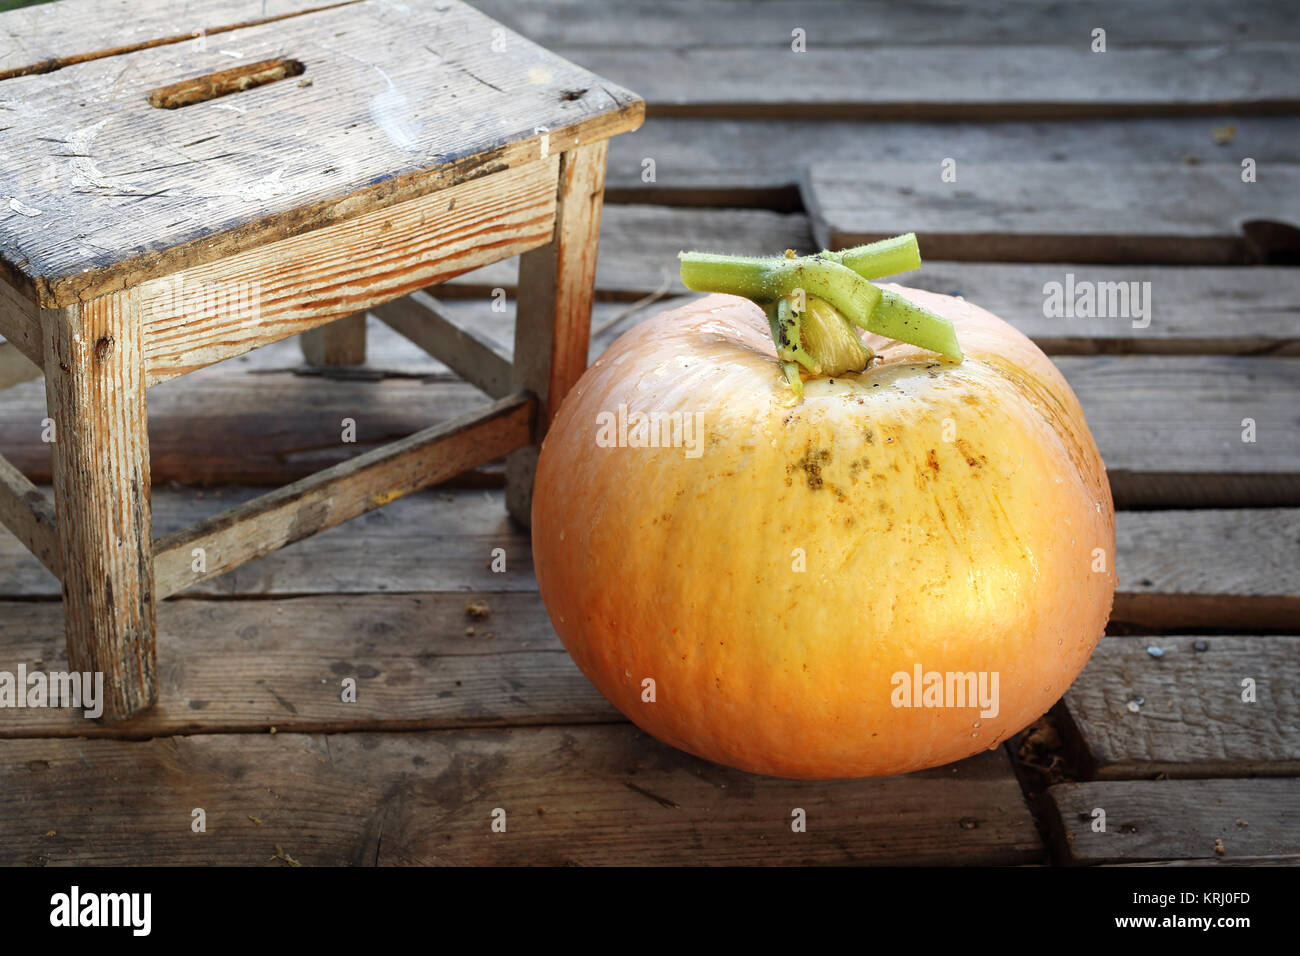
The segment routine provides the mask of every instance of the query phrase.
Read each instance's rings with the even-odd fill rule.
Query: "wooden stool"
[[[40,40],[30,67],[0,71],[7,101],[21,103],[21,119],[3,133],[0,233],[0,369],[13,382],[13,351],[29,358],[45,375],[54,481],[54,502],[0,458],[0,518],[62,582],[70,669],[104,673],[107,716],[124,718],[156,701],[155,603],[193,584],[507,453],[508,507],[527,522],[536,449],[557,405],[585,367],[608,137],[639,126],[645,108],[638,97],[545,51],[456,0],[399,4],[371,0],[314,11],[310,2],[270,4],[231,2],[178,27],[174,3],[144,0],[133,24],[98,23],[93,0],[66,1],[3,15],[17,34]],[[298,333],[312,362],[356,362],[364,356],[364,310],[374,313],[496,399],[478,413],[410,435],[158,540],[152,537],[146,399],[148,387]],[[424,287],[521,253],[514,363],[438,316]]]

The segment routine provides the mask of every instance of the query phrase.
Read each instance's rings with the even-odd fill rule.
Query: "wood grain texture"
[[[52,446],[54,495],[60,550],[69,665],[73,670],[104,673],[105,717],[122,719],[154,703],[157,695],[151,517],[151,494],[144,366],[138,298],[130,293],[102,297],[69,309],[44,311],[46,386],[49,413],[57,430]]]
[[[957,260],[1062,262],[1134,262],[1180,264],[1234,264],[1264,260],[1274,243],[1294,252],[1300,245],[1300,165],[1270,164],[1257,172],[1257,182],[1243,182],[1241,165],[1226,162],[1192,166],[1177,163],[1128,164],[1122,170],[1100,163],[957,163],[955,181],[941,181],[941,157],[926,163],[886,163],[866,169],[853,163],[812,163],[802,191],[818,243],[829,248],[853,246],[905,231],[916,232],[924,256]],[[1284,229],[1249,232],[1248,223],[1279,223]]]
[[[958,0],[931,0],[923,5],[893,3],[888,0],[855,0],[851,6],[837,0],[609,0],[596,6],[582,0],[534,0],[526,5],[506,0],[477,0],[477,8],[545,46],[609,46],[613,36],[619,48],[677,51],[688,47],[757,49],[789,42],[791,30],[800,26],[806,31],[809,49],[888,46],[941,47],[976,43],[1016,45],[1079,42],[1086,48],[1093,27],[1124,17],[1122,31],[1112,30],[1111,41],[1122,47],[1267,40],[1300,40],[1300,29],[1282,4],[1269,0],[1246,0],[1228,5],[1209,0],[1146,0],[1139,4],[1102,0],[1078,0],[1067,6],[1018,0],[991,0],[976,7]]]
[[[1120,507],[1282,507],[1300,504],[1299,384],[1292,359],[1170,355],[1058,356],[1056,362],[1083,404],[1090,427],[1107,464],[1113,492]],[[431,369],[413,348],[391,371],[378,366],[337,381],[303,373],[294,359],[266,366],[251,360],[245,373],[240,361],[154,388],[150,398],[155,478],[192,484],[237,483],[277,485],[345,459],[360,449],[339,442],[339,421],[348,416],[358,422],[358,446],[373,447],[482,405],[482,394]],[[0,407],[0,452],[37,484],[49,481],[48,447],[40,441],[45,402],[38,386],[31,383],[8,390]],[[1243,442],[1244,419],[1255,420],[1256,442]]]
[[[561,162],[553,242],[520,257],[513,366],[514,385],[539,397],[532,444],[512,453],[507,460],[507,507],[511,514],[526,525],[531,521],[532,493],[538,449],[564,398],[587,367],[587,363],[603,195],[607,142],[600,142],[564,153]]]
[[[1240,857],[1284,857],[1300,855],[1300,783],[1296,780],[1244,780],[1114,781],[1056,785],[1047,791],[1048,806],[1056,817],[1048,823],[1056,832],[1058,848],[1064,861],[1075,865],[1148,860],[1216,860],[1216,840],[1222,840],[1224,860]],[[1106,810],[1106,832],[1094,832],[1091,827],[1095,808]]]
[[[1237,43],[1213,42],[1182,47],[1119,45],[1102,54],[1090,52],[1090,32],[1096,23],[1075,36],[1038,44],[948,44],[940,50],[904,42],[864,48],[840,47],[810,39],[805,53],[792,51],[791,30],[800,25],[796,20],[757,48],[716,48],[694,35],[684,48],[666,49],[557,45],[555,51],[616,82],[633,87],[645,98],[649,116],[954,120],[964,121],[1264,113],[1294,113],[1300,105],[1300,87],[1287,64],[1295,56],[1296,44],[1267,40]]]
[[[27,283],[22,290],[46,306],[59,305],[221,259],[229,254],[312,230],[631,129],[640,123],[643,104],[631,94],[513,34],[460,2],[411,5],[365,1],[228,32],[205,49],[174,43],[3,81],[6,97],[24,110],[25,121],[0,133],[0,147],[16,159],[0,171],[0,191],[40,214],[11,214],[0,234],[0,258]],[[177,110],[157,110],[146,101],[149,91],[172,82],[229,68],[232,59],[221,50],[234,50],[245,63],[290,55],[307,65],[302,83],[286,80]]]
[[[151,46],[189,41],[197,45],[201,37],[341,4],[327,0],[207,0],[201,5],[179,6],[168,0],[61,0],[56,4],[44,4],[0,13],[0,79],[31,73],[43,73],[88,60],[120,55]]]
[[[347,366],[364,365],[366,357],[366,317],[364,313],[357,313],[304,332],[300,337],[304,358],[309,364],[325,366]]]
[[[434,591],[536,591],[528,534],[505,516],[501,490],[442,490],[415,495],[241,567],[230,574],[196,585],[189,594],[227,597],[314,594],[415,593]],[[1296,616],[1296,538],[1287,536],[1300,517],[1296,510],[1248,509],[1236,511],[1120,512],[1117,517],[1118,587],[1113,621],[1132,631],[1252,628],[1294,632]],[[154,495],[155,527],[160,536],[172,534],[224,510],[257,498],[256,489],[235,488],[213,491],[157,490]],[[59,584],[16,540],[0,534],[0,596],[23,599],[57,597]],[[489,566],[494,548],[506,555],[507,573],[493,573]]]
[[[305,865],[441,864],[582,865],[877,863],[899,865],[1029,863],[1043,861],[1044,852],[1004,752],[989,753],[947,768],[880,780],[807,783],[756,777],[714,766],[672,750],[621,724],[612,726],[315,736],[297,734],[189,736],[143,741],[11,740],[0,743],[0,818],[15,820],[0,848],[2,864],[110,864],[149,859],[158,864],[272,865],[275,844]],[[190,811],[204,806],[209,830],[198,840],[189,830]],[[792,809],[807,811],[807,833],[791,832]],[[506,810],[506,833],[491,832],[492,811]]]
[[[17,349],[37,367],[44,367],[44,348],[39,309],[34,302],[4,278],[4,270],[0,267],[0,333],[9,345]]]
[[[456,324],[447,317],[441,304],[425,292],[416,292],[371,309],[373,315],[427,353],[437,358],[462,379],[494,398],[510,393],[514,375],[510,359],[502,355],[499,347],[477,329],[473,323]]]
[[[950,262],[934,258],[924,244],[922,269],[896,277],[902,284],[947,294],[958,294],[1006,319],[1050,354],[1108,354],[1112,353],[1300,355],[1300,295],[1293,268],[1280,266],[1188,268],[1131,264],[1027,263]],[[670,208],[657,206],[607,204],[603,213],[597,276],[597,297],[603,300],[635,300],[660,290],[674,296],[691,294],[680,284],[676,255],[686,249],[768,255],[789,247],[805,253],[816,250],[806,216],[759,210]],[[1071,275],[1078,291],[1087,283],[1137,283],[1138,296],[1129,300],[1150,307],[1149,323],[1141,316],[1049,316],[1047,283],[1067,284]],[[438,294],[448,309],[454,296],[487,303],[495,287],[515,293],[514,262],[503,262],[462,275],[439,288]],[[665,301],[646,310],[639,318],[647,318],[673,304]],[[622,138],[611,142],[612,154]]]
[[[1055,362],[1079,398],[1089,426],[1105,461],[1117,507],[1256,507],[1300,504],[1300,377],[1295,360],[1225,356],[1060,356]],[[1248,441],[1247,418],[1255,424],[1254,441]]]
[[[608,203],[645,203],[697,207],[764,207],[786,212],[801,208],[799,188],[809,161],[868,165],[893,161],[933,165],[950,156],[960,164],[1044,161],[1064,163],[1081,160],[1123,167],[1136,163],[1215,163],[1253,157],[1260,165],[1300,162],[1300,116],[1246,116],[1232,114],[1214,118],[1166,117],[985,122],[971,123],[872,120],[742,119],[659,117],[636,131],[611,139],[607,188]],[[790,146],[798,143],[808,144],[815,154]],[[1216,130],[1221,138],[1231,136],[1230,142],[1215,142]]]
[[[56,578],[62,575],[61,558],[53,502],[5,459],[0,456],[0,521]]]
[[[146,362],[151,385],[357,312],[479,266],[538,246],[550,240],[556,213],[555,182],[559,162],[553,157],[352,218],[347,222],[271,243],[146,283],[142,288],[145,312]]]
[[[7,709],[0,737],[62,736],[133,737],[220,732],[344,732],[621,722],[623,718],[582,675],[552,630],[538,595],[534,592],[472,592],[400,594],[333,594],[273,600],[170,600],[158,605],[158,649],[163,666],[157,706],[124,723],[105,725],[67,708]],[[50,602],[0,603],[0,670],[65,668],[60,607]],[[466,609],[471,600],[491,609],[487,619],[472,618]],[[355,680],[356,701],[342,702],[342,681]],[[464,558],[485,567],[492,561],[491,551],[469,554]],[[342,561],[322,573],[343,573]],[[434,500],[422,507],[449,507]]]
[[[1300,773],[1300,638],[1278,635],[1267,637],[1211,636],[1109,637],[1102,640],[1085,669],[1063,698],[1072,730],[1077,733],[1090,767],[1090,774],[1103,779],[1199,777],[1294,776]],[[1252,702],[1243,701],[1245,681],[1251,681]]]
[[[336,375],[305,367],[297,356],[274,369],[243,358],[159,385],[150,391],[151,468],[155,483],[179,482],[189,485],[247,484],[278,487],[402,437],[486,405],[486,396],[445,373],[405,368],[344,370]],[[0,452],[39,485],[51,482],[50,448],[41,441],[45,404],[40,383],[27,383],[6,391],[0,404]],[[342,421],[349,418],[357,424],[354,444],[342,441]],[[286,339],[281,345],[296,354],[298,343]]]
[[[1188,627],[1245,630],[1256,628],[1293,630],[1300,619],[1300,509],[1253,508],[1245,510],[1210,510],[1119,513],[1116,530],[1118,588],[1111,617],[1112,622],[1148,629],[1171,630]]]
[[[529,536],[506,516],[502,490],[453,490],[417,493],[238,567],[230,573],[196,584],[185,597],[289,597],[295,595],[362,595],[368,593],[483,592],[536,592]],[[255,488],[192,490],[154,490],[155,533],[163,538],[261,496]],[[59,583],[11,536],[0,533],[0,597],[57,599]],[[508,570],[496,574],[490,567],[495,548],[504,552]]]
[[[807,217],[800,214],[782,214],[764,210],[685,210],[662,207],[607,205],[602,212],[596,283],[598,298],[634,300],[662,288],[667,294],[684,294],[688,291],[680,284],[678,252],[689,249],[768,256],[786,248],[811,250],[813,240]],[[517,261],[509,260],[459,276],[437,289],[439,298],[464,297],[489,299],[495,287],[514,292],[517,287]]]
[[[531,395],[519,394],[498,400],[482,410],[450,423],[434,426],[283,487],[158,540],[153,546],[157,574],[155,591],[162,598],[421,489],[474,466],[499,457],[526,442],[537,405]]]

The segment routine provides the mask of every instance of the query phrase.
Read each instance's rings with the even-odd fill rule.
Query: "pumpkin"
[[[959,298],[885,284],[883,297],[950,322],[962,347],[958,364],[918,347],[868,334],[860,340],[872,362],[865,368],[801,381],[801,397],[781,374],[772,310],[736,295],[711,295],[646,321],[621,336],[583,375],[563,402],[541,448],[533,500],[532,539],[538,584],[554,628],[579,668],[614,706],[650,735],[689,753],[742,770],[787,778],[849,778],[915,771],[993,749],[1048,710],[1083,668],[1108,619],[1114,587],[1114,520],[1104,467],[1072,390],[1043,352],[1006,322]]]

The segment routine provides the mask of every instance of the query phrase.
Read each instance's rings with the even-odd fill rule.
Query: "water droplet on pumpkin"
[[[977,731],[971,734],[972,739],[973,738],[978,738],[979,736],[979,732]]]
[[[980,720],[976,720],[972,725],[975,729],[980,727],[982,723]]]

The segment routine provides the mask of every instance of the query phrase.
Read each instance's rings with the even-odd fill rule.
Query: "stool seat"
[[[124,720],[157,700],[156,602],[260,556],[486,462],[507,457],[507,508],[527,524],[538,447],[562,399],[585,368],[608,137],[639,126],[645,107],[638,97],[516,35],[458,0],[374,0],[329,4],[314,0],[229,0],[203,5],[161,0],[63,0],[1,15],[0,102],[8,116],[0,145],[0,387],[44,374],[54,501],[0,456],[0,520],[62,581],[70,668],[104,674],[106,717]],[[360,455],[162,538],[152,537],[147,388],[295,334],[312,364],[357,364],[364,360],[366,314],[376,316],[487,393],[481,409]],[[515,350],[509,355],[449,321],[426,290],[463,272],[518,255]],[[365,427],[364,409],[339,434]]]
[[[366,0],[267,22],[111,55],[97,46],[129,38],[94,34],[102,25],[89,16],[57,40],[59,56],[26,64],[11,49],[0,94],[12,117],[0,139],[6,160],[0,166],[0,255],[13,283],[27,288],[42,306],[60,306],[304,231],[613,135],[639,125],[644,107],[639,98],[515,34],[458,0],[400,3]],[[6,14],[5,21],[72,5],[94,10],[99,4],[68,1]],[[153,2],[161,10],[178,4]]]

